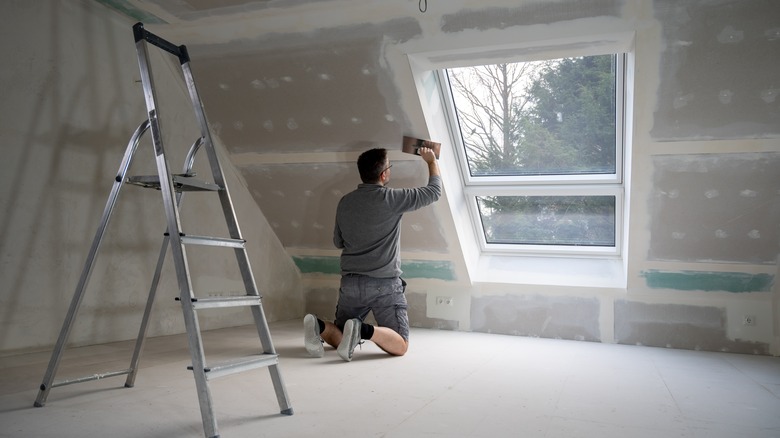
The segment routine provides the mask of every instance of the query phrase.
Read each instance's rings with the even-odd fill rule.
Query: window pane
[[[490,244],[561,245],[582,246],[615,246],[615,208],[616,198],[612,196],[477,196],[477,203],[483,226],[486,242]]]
[[[616,170],[616,55],[602,55],[553,60],[489,65],[451,69],[447,70],[470,173],[473,177],[490,176],[568,175],[583,174],[614,174]]]

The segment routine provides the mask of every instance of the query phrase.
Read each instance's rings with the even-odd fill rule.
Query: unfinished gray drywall
[[[432,317],[429,316],[427,296],[427,293],[414,292],[410,286],[407,286],[407,290],[406,295],[408,308],[409,322],[411,327],[429,328],[447,330],[457,330],[460,328],[458,320]]]
[[[355,189],[361,183],[356,163],[325,163],[320,164],[298,163],[241,166],[241,171],[256,202],[261,208],[284,246],[300,248],[321,248],[334,249],[333,240],[336,206],[343,195]],[[437,224],[435,215],[428,211],[417,211],[404,215],[403,222],[405,229],[401,236],[401,244],[405,251],[417,251],[446,252],[447,246],[441,229]],[[393,161],[389,187],[409,187],[427,184],[426,168],[422,159],[408,161]]]
[[[441,28],[444,33],[459,32],[469,30],[487,30],[502,29],[514,26],[523,26],[543,24],[605,16],[619,17],[624,0],[568,0],[564,1],[547,2],[537,1],[514,7],[484,7],[461,10],[455,13],[443,15]]]
[[[656,16],[663,27],[663,45],[659,69],[661,79],[651,135],[657,140],[757,138],[780,134],[780,59],[780,4],[773,0],[658,0],[654,2]]]
[[[538,295],[526,295],[518,296],[507,295],[503,296],[487,296],[473,297],[471,301],[471,331],[503,334],[588,341],[601,341],[599,325],[600,304],[596,298],[561,297]]]
[[[773,20],[780,3],[764,1],[609,1],[470,0],[432,3],[424,14],[415,2],[389,2],[385,0],[286,0],[221,2],[217,0],[81,1],[78,5],[136,7],[129,17],[160,17],[149,29],[189,47],[193,68],[211,124],[224,144],[239,184],[248,186],[237,205],[250,220],[241,219],[244,231],[254,230],[264,245],[285,245],[281,252],[263,251],[255,269],[286,271],[290,253],[301,266],[314,268],[300,279],[308,307],[331,316],[338,288],[338,253],[330,242],[335,190],[346,191],[358,183],[351,170],[359,151],[376,146],[392,148],[409,129],[421,137],[446,124],[423,111],[421,102],[437,91],[429,71],[423,89],[416,89],[411,58],[428,53],[430,61],[458,59],[464,49],[474,57],[512,53],[522,57],[555,55],[562,49],[580,51],[618,40],[629,52],[630,104],[625,195],[627,223],[619,264],[628,277],[603,287],[575,282],[556,257],[543,272],[527,274],[525,259],[519,258],[517,274],[472,281],[478,245],[463,245],[450,216],[467,223],[465,201],[449,197],[460,186],[450,137],[442,133],[445,199],[404,219],[403,259],[417,274],[409,290],[412,324],[427,326],[613,342],[650,320],[651,340],[660,344],[666,336],[678,348],[696,348],[696,342],[676,342],[677,338],[706,340],[700,348],[730,348],[736,338],[780,346],[776,270],[770,251],[778,240],[760,231],[756,251],[742,245],[727,253],[709,241],[686,248],[673,246],[665,216],[694,231],[706,202],[697,200],[693,218],[654,197],[666,182],[653,171],[672,168],[673,158],[656,167],[655,154],[708,158],[735,165],[747,179],[749,164],[732,158],[747,154],[779,153],[774,86],[762,83],[778,74]],[[136,71],[131,47],[127,66],[118,61],[118,51],[95,44],[85,59],[63,55],[49,64],[33,62],[11,50],[13,85],[8,95],[26,103],[41,102],[35,117],[18,118],[14,99],[5,99],[1,122],[12,143],[25,131],[27,142],[9,155],[7,183],[29,186],[22,196],[4,194],[14,208],[7,210],[3,249],[15,248],[31,228],[44,230],[18,260],[4,256],[2,271],[22,293],[2,303],[18,314],[10,339],[36,329],[29,316],[43,300],[39,292],[62,273],[79,269],[84,256],[73,248],[90,239],[93,228],[85,219],[99,216],[106,190],[84,201],[94,182],[110,177],[116,166],[114,157],[94,153],[106,143],[123,142],[137,120],[109,130],[110,135],[83,128],[88,122],[68,123],[68,111],[93,111],[93,118],[107,124],[132,112],[113,94],[119,91],[101,83],[99,95],[86,94],[88,82],[105,78],[91,75],[83,82],[61,82],[60,73],[87,64],[94,70],[119,67],[111,77],[127,82],[126,72]],[[2,3],[21,26],[3,28],[12,38],[31,26],[53,32],[35,47],[37,53],[75,41],[51,30],[71,21],[50,19],[41,27],[41,17],[55,17],[64,3],[53,1]],[[140,221],[133,214],[155,194],[141,193],[118,226],[153,235],[145,241],[125,240],[116,248],[102,283],[117,279],[117,267],[142,248],[157,257],[159,230],[157,218]],[[105,14],[112,19],[79,22],[84,42],[125,41],[136,18]],[[661,311],[676,305],[725,311],[724,335],[719,338],[711,327],[688,326],[664,317]],[[269,313],[294,300],[291,286],[281,282],[270,288],[263,286]],[[674,178],[686,187],[719,183],[712,170],[699,175],[685,170]],[[770,225],[771,217],[750,214],[735,219],[719,204],[714,217],[740,224]],[[417,165],[412,161],[393,167],[395,186],[419,184],[421,175],[399,176]],[[228,267],[220,265],[196,281],[232,292],[235,285],[216,279]],[[662,310],[626,312],[613,306],[614,299],[648,302]],[[168,302],[158,333],[174,330],[178,308]],[[130,321],[139,311],[135,294],[112,317]],[[58,188],[64,171],[77,166],[84,169],[68,190]],[[36,223],[15,208],[45,212],[48,204],[57,212]],[[133,265],[134,284],[143,296],[148,269]],[[46,161],[45,184],[26,175],[40,174],[22,164]],[[186,200],[191,216],[205,216],[212,208]],[[56,319],[59,307],[66,306],[69,289],[43,316]],[[41,147],[49,138],[70,138],[68,148]],[[68,87],[73,93],[56,92],[57,111],[48,110],[50,90]],[[90,329],[110,337],[108,317]],[[743,315],[758,315],[756,328],[739,323]],[[455,297],[453,306],[432,305],[439,296]],[[49,255],[44,243],[66,232],[69,237],[55,242]],[[120,91],[135,96],[136,89],[126,83]],[[288,307],[300,319],[304,305]],[[40,266],[55,272],[36,278]],[[126,28],[101,28],[113,20]],[[744,199],[726,203],[736,210]],[[41,130],[28,129],[35,121]]]
[[[389,71],[382,64],[382,45],[389,40],[401,42],[420,33],[419,25],[413,20],[398,19],[375,25],[358,25],[313,31],[309,33],[266,36],[255,40],[234,42],[228,45],[195,45],[190,50],[191,55],[198,57],[192,66],[202,84],[202,98],[215,130],[226,143],[231,153],[279,153],[363,150],[365,141],[378,145],[399,145],[405,124]]]
[[[768,354],[770,345],[760,342],[753,342],[728,338],[726,328],[728,323],[725,309],[714,306],[705,306],[674,304],[652,304],[622,300],[615,300],[615,338],[618,343],[636,345],[684,349],[754,354]]]
[[[715,87],[722,77],[749,77],[756,88],[762,73],[752,74],[751,65],[773,68],[775,61],[760,58],[760,52],[773,53],[774,46],[754,41],[742,58],[724,58],[712,74],[698,67],[699,56],[718,55],[724,43],[706,45],[716,20],[760,25],[757,15],[772,16],[772,4],[756,1],[758,11],[734,1],[643,2],[630,0],[558,1],[494,1],[484,2],[440,3],[421,14],[414,6],[381,2],[310,2],[256,2],[223,7],[215,3],[182,3],[178,16],[187,23],[169,28],[197,39],[195,71],[208,84],[204,92],[206,107],[254,196],[286,247],[307,270],[308,300],[333,312],[317,295],[336,300],[338,255],[329,240],[336,198],[358,183],[351,170],[358,152],[373,146],[391,147],[410,125],[423,129],[441,121],[422,120],[417,93],[436,93],[433,81],[427,80],[425,90],[411,90],[407,57],[423,51],[431,62],[455,62],[464,46],[475,57],[491,55],[544,56],[564,48],[579,51],[617,41],[637,41],[629,57],[633,101],[628,156],[634,158],[635,180],[627,170],[626,200],[643,207],[632,210],[623,257],[629,288],[605,291],[569,280],[564,288],[554,278],[538,280],[539,275],[509,274],[499,279],[482,276],[486,283],[472,284],[458,261],[463,249],[448,223],[434,208],[420,212],[422,219],[404,220],[402,248],[406,259],[417,256],[450,266],[456,274],[426,291],[425,315],[457,322],[460,329],[613,342],[613,297],[648,293],[660,303],[675,303],[693,296],[707,303],[700,295],[730,292],[726,306],[733,315],[753,312],[774,293],[773,254],[777,246],[776,231],[746,230],[746,240],[727,252],[721,235],[680,246],[673,226],[689,229],[690,240],[702,233],[700,224],[709,220],[727,222],[735,227],[771,225],[775,214],[762,215],[773,201],[739,217],[727,217],[746,197],[730,198],[709,211],[704,200],[696,201],[693,217],[655,197],[672,180],[653,171],[672,167],[678,153],[683,162],[705,158],[737,165],[736,155],[774,150],[771,144],[720,143],[705,141],[714,138],[758,138],[771,136],[772,106],[739,107],[731,114],[676,92],[695,79],[700,86]],[[689,190],[701,184],[717,186],[724,172],[715,166],[707,172],[675,178]],[[457,296],[453,309],[430,306],[432,295]],[[398,163],[393,168],[396,186],[418,184],[418,179],[398,180]],[[486,319],[485,312],[507,312],[515,317]],[[759,336],[745,328],[741,334],[766,339],[767,328],[761,326]],[[245,9],[248,18],[231,17],[230,7]],[[710,23],[697,21],[702,12],[714,14]],[[659,166],[653,154],[662,153],[670,160]],[[743,177],[749,177],[749,164],[737,164]],[[772,183],[765,180],[757,191],[766,195]],[[690,139],[701,140],[695,146],[670,142]],[[717,262],[738,263],[740,268],[712,265]],[[568,274],[554,261],[549,270]],[[490,282],[516,282],[525,287],[496,284]],[[738,285],[745,275],[750,279],[746,288]],[[733,184],[741,182],[737,176],[726,178]],[[382,10],[382,14],[367,14],[370,9]],[[706,280],[707,285],[688,284]]]
[[[648,257],[653,260],[670,260],[692,262],[714,261],[759,264],[775,264],[780,250],[780,196],[780,153],[756,153],[744,154],[732,154],[658,155],[653,157],[653,194],[649,210],[651,214],[651,237]]]
[[[230,14],[238,14],[275,8],[287,8],[319,2],[320,3],[334,1],[332,0],[217,0],[189,0],[185,1],[151,1],[163,10],[179,19],[187,21],[193,21],[201,19],[206,19],[216,16]]]
[[[324,320],[328,320],[332,321],[335,317],[336,306],[338,297],[338,284],[334,287],[310,287],[306,289],[304,293],[305,303],[305,312],[313,314]]]
[[[3,100],[0,113],[0,131],[4,136],[4,157],[0,162],[0,204],[4,209],[0,226],[0,277],[0,354],[50,348],[58,337],[129,138],[146,115],[131,22],[93,1],[0,2],[0,15],[10,18],[0,30],[0,51],[14,60],[0,71]],[[74,346],[131,339],[137,335],[165,229],[161,197],[158,191],[123,186],[69,340]],[[235,168],[223,157],[223,166],[231,192],[269,320],[288,319],[301,313],[303,304],[299,273],[254,202]],[[156,63],[156,84],[160,92],[164,140],[172,148],[171,169],[181,171],[184,152],[199,135],[190,106],[174,74],[178,63]],[[227,267],[233,253],[216,258],[207,250],[202,255],[194,252],[190,266],[196,293],[234,293],[242,284]],[[181,305],[173,299],[179,293],[170,259],[166,261],[149,328],[149,337],[184,332]],[[196,234],[210,228],[218,236],[225,227],[219,206],[196,196],[186,196],[182,207],[183,225]],[[203,313],[200,326],[205,329],[251,323],[251,315],[230,311]],[[139,146],[130,174],[154,174],[154,153],[147,133]],[[207,170],[199,155],[197,168],[202,176],[209,175]]]

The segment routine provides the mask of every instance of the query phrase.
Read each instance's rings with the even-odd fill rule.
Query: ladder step
[[[215,365],[207,366],[204,371],[207,380],[215,379],[242,372],[274,365],[278,364],[278,354],[263,353],[259,355],[255,355],[223,362]],[[193,370],[193,366],[188,366],[188,370]]]
[[[209,246],[227,247],[236,248],[245,248],[246,241],[242,239],[222,238],[218,237],[200,236],[183,235],[180,237],[183,244],[187,244]]]
[[[210,308],[222,308],[248,306],[256,306],[262,304],[262,298],[259,296],[232,296],[228,297],[220,297],[198,298],[191,299],[193,309],[198,310]],[[181,300],[177,296],[176,301]]]
[[[212,183],[200,180],[194,178],[192,174],[176,174],[172,176],[175,191],[179,192],[190,191],[220,191],[221,187]],[[127,178],[127,183],[141,186],[147,188],[153,188],[159,190],[161,185],[158,175],[145,175],[141,176],[131,176]]]

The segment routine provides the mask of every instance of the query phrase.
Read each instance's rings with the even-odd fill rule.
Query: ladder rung
[[[278,354],[264,353],[260,355],[250,356],[225,362],[210,366],[205,367],[205,375],[208,380],[214,379],[246,371],[278,364]],[[193,366],[188,366],[189,371],[193,369]]]
[[[261,296],[231,296],[229,297],[220,297],[196,298],[191,301],[194,309],[197,310],[211,308],[222,308],[233,307],[248,306],[261,305]]]
[[[209,246],[227,247],[236,248],[245,248],[246,241],[242,239],[236,239],[215,237],[182,235],[180,240],[184,244],[189,244]]]
[[[78,378],[61,380],[62,381],[55,381],[51,384],[51,388],[63,386],[90,381],[97,380],[120,375],[125,375],[129,373],[131,369],[126,369],[124,370],[95,374]],[[42,390],[45,388],[41,388]]]
[[[179,192],[186,191],[219,191],[221,188],[217,185],[209,182],[196,179],[191,175],[185,174],[174,174],[172,178],[175,190]],[[158,175],[144,175],[142,176],[131,176],[126,179],[127,183],[137,185],[148,188],[160,189],[160,181]]]

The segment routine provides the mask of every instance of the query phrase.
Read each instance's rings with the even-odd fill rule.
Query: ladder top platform
[[[176,174],[172,176],[174,188],[177,192],[194,191],[218,191],[222,189],[216,184],[196,179],[191,174]],[[126,181],[129,184],[137,185],[148,188],[152,188],[160,190],[160,180],[158,175],[144,175],[140,176],[129,176]]]

